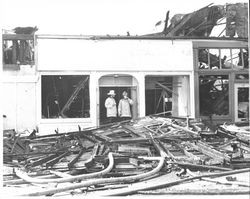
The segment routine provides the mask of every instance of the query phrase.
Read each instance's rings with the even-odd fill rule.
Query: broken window
[[[249,79],[249,74],[236,74],[235,77],[236,80],[244,80],[248,81]]]
[[[13,39],[11,40],[3,40],[3,62],[6,66],[7,64],[11,65],[34,65],[34,40],[30,39],[31,40],[21,39]]]
[[[224,48],[213,49],[211,48],[200,48],[202,49],[198,49],[198,68],[201,69],[247,69],[248,67],[248,50],[243,48],[228,49]]]
[[[42,78],[42,118],[90,118],[90,110],[89,87],[89,75],[43,75]]]
[[[249,116],[249,88],[245,87],[238,87],[237,90],[238,101],[236,102],[238,102],[237,106],[238,110],[238,118],[243,119],[241,118],[246,118],[246,120]]]
[[[180,76],[145,76],[145,98],[146,106],[145,104],[146,111],[146,115],[154,114],[159,113],[164,113],[165,115],[180,116],[186,116],[190,114],[190,97],[189,78],[188,76],[184,76],[178,75]]]
[[[152,77],[148,76],[150,77],[146,77],[146,89],[145,93],[146,97],[145,96],[146,104],[146,115],[147,115],[164,112],[167,111],[172,111],[172,105],[173,85],[173,78],[171,77]]]
[[[229,79],[228,75],[200,75],[199,78],[199,87],[200,109],[200,115],[203,116],[209,116],[218,115],[220,116],[225,115],[229,115]]]
[[[231,69],[233,67],[232,63],[231,54],[231,50],[229,49],[220,49],[220,52],[222,53],[220,53],[222,61],[222,65],[221,63],[222,67],[220,68],[225,69]]]

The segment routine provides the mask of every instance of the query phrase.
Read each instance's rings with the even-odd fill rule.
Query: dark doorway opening
[[[106,116],[106,109],[104,103],[105,105],[105,101],[108,96],[107,94],[110,90],[114,90],[116,94],[115,99],[117,105],[118,107],[119,100],[122,99],[122,93],[123,91],[127,91],[128,93],[128,97],[131,98],[131,87],[100,87],[99,90],[100,95],[99,96],[100,112],[100,125],[107,123],[108,123],[109,120],[108,119]],[[119,121],[119,118],[117,118],[117,121]]]

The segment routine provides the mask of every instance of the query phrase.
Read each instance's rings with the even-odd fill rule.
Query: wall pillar
[[[96,72],[91,72],[90,75],[89,86],[90,104],[90,113],[91,125],[93,126],[97,126],[98,124],[99,115],[97,110],[99,109],[99,93],[98,76]]]
[[[138,73],[133,75],[138,81],[138,109],[139,114],[138,117],[144,117],[145,115],[145,77],[144,73]]]

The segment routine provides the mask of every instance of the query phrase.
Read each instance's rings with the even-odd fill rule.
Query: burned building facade
[[[248,3],[237,3],[236,4],[216,5],[211,4],[189,14],[178,14],[169,19],[169,10],[166,16],[164,28],[162,32],[141,36],[89,36],[67,35],[35,35],[37,27],[16,27],[12,34],[3,34],[3,91],[12,98],[3,98],[4,129],[14,128],[18,131],[38,128],[40,132],[50,132],[57,128],[60,132],[76,129],[78,125],[85,127],[101,125],[107,123],[106,110],[104,103],[110,89],[115,91],[117,105],[122,96],[122,92],[126,90],[129,96],[134,102],[131,110],[133,118],[164,112],[168,116],[200,118],[214,124],[228,121],[233,122],[249,121],[249,85],[248,19]],[[211,33],[214,27],[224,25],[225,29],[216,37],[212,37]],[[226,36],[220,37],[223,31]]]
[[[248,58],[248,48],[247,41],[242,40],[213,38],[201,39],[181,39],[152,36],[130,37],[93,36],[87,37],[83,36],[37,35],[28,38],[24,35],[18,34],[14,35],[3,35],[3,40],[21,45],[22,38],[27,43],[33,44],[32,50],[26,50],[31,56],[34,61],[24,64],[20,62],[4,62],[3,81],[3,92],[13,97],[4,99],[4,129],[14,128],[18,131],[23,131],[38,128],[41,133],[48,133],[58,129],[59,133],[76,129],[79,125],[83,127],[97,126],[106,123],[106,110],[104,106],[104,102],[110,89],[115,91],[117,104],[122,95],[123,90],[127,91],[134,103],[131,109],[133,118],[163,112],[167,115],[179,117],[193,117],[220,123],[227,121],[243,121],[248,120],[249,89],[248,84],[249,79]]]

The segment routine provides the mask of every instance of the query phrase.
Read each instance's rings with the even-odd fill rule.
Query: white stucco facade
[[[79,38],[47,38],[44,36],[37,36],[36,55],[36,65],[31,68],[27,69],[28,66],[22,67],[20,71],[11,72],[7,71],[3,73],[3,92],[12,97],[4,100],[3,113],[7,116],[4,119],[4,129],[8,129],[13,128],[19,131],[31,130],[35,128],[39,129],[40,134],[54,133],[55,128],[60,132],[77,131],[79,125],[83,128],[85,128],[99,125],[99,82],[100,78],[106,75],[128,75],[132,77],[136,83],[137,91],[137,100],[138,116],[141,117],[145,116],[145,77],[149,75],[162,76],[180,76],[179,80],[184,82],[185,87],[178,88],[180,93],[189,90],[189,97],[188,101],[179,100],[179,106],[186,106],[179,110],[179,115],[184,116],[188,115],[193,117],[195,111],[194,90],[193,51],[192,41],[186,40],[120,39],[102,39],[98,40]],[[90,118],[85,118],[43,119],[41,115],[41,75],[89,75],[90,105]]]

